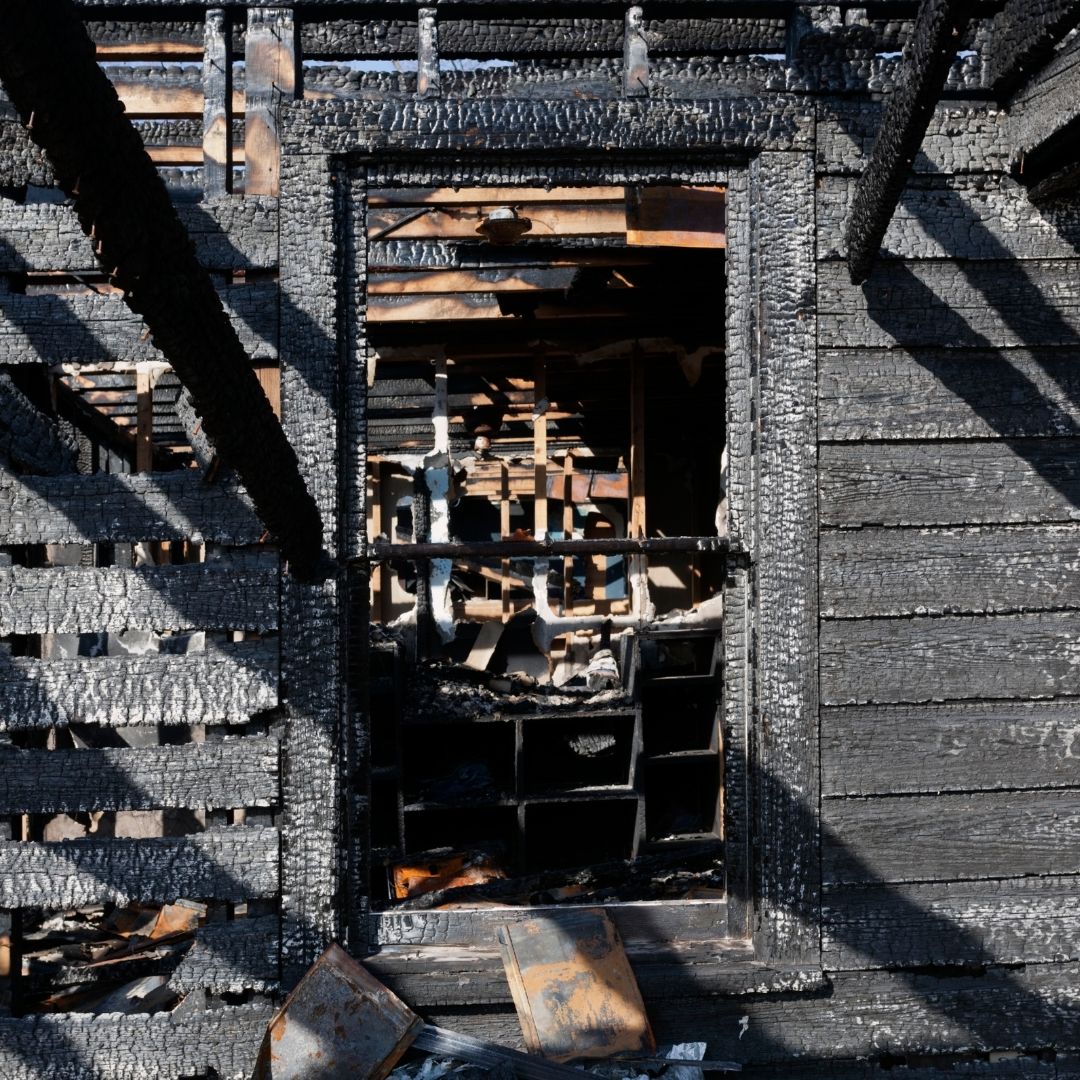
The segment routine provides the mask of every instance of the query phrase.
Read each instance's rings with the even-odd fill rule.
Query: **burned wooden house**
[[[753,1078],[1059,1080],[1080,1070],[1080,399],[1079,4],[1072,0],[499,0],[170,3],[166,0],[7,0],[0,11],[0,733],[0,1074],[4,1077],[248,1077],[275,1004],[334,940],[431,1022],[515,1047],[522,1038],[495,942],[499,926],[568,905],[606,908],[619,929],[658,1040],[697,1040]]]

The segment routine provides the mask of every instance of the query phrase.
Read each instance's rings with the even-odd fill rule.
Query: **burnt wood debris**
[[[765,1080],[1066,1080],[1080,1079],[1080,374],[1080,2],[1076,0],[481,0],[432,4],[419,0],[7,0],[0,21],[0,1078],[59,1080],[332,1075],[421,1080],[450,1073],[558,1080],[584,1055],[594,1076],[674,1076],[668,1048],[703,1056],[678,1066]]]

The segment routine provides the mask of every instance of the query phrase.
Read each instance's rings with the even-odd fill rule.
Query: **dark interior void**
[[[368,532],[373,545],[370,667],[372,894],[376,905],[430,907],[453,902],[551,903],[713,897],[722,886],[721,611],[726,562],[717,550],[596,550],[626,538],[716,538],[724,519],[724,255],[721,245],[679,247],[686,235],[647,236],[664,242],[630,244],[632,234],[520,239],[509,246],[475,238],[455,217],[437,256],[467,270],[431,270],[436,236],[395,247],[400,264],[386,263],[390,246],[373,244],[368,323],[374,366],[368,397]],[[415,228],[409,193],[375,193],[376,212],[371,229]],[[544,540],[581,542],[577,549],[543,558],[504,545]],[[591,203],[584,220],[611,222]],[[417,558],[415,544],[436,545],[436,553]],[[440,287],[468,289],[466,294],[433,294]],[[630,215],[617,200],[605,212]]]

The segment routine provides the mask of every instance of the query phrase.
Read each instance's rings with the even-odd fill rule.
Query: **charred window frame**
[[[282,394],[288,395],[291,358],[331,348],[338,367],[338,549],[343,565],[340,618],[351,671],[366,639],[367,555],[364,546],[366,344],[364,339],[365,193],[368,187],[562,183],[586,184],[647,183],[726,184],[728,192],[727,376],[729,536],[734,549],[725,590],[725,854],[727,898],[702,953],[701,974],[728,958],[753,959],[779,976],[773,986],[808,987],[820,971],[817,709],[816,351],[813,160],[808,140],[783,134],[776,150],[769,143],[747,160],[745,132],[722,117],[715,158],[650,155],[647,162],[613,155],[578,155],[552,166],[550,154],[514,157],[478,148],[463,156],[438,158],[446,144],[438,131],[424,137],[431,152],[422,158],[373,148],[370,132],[334,132],[330,153],[325,133],[305,112],[290,119],[293,149],[282,162]],[[334,791],[342,806],[340,880],[305,885],[317,895],[291,903],[334,907],[339,933],[362,952],[370,943],[411,942],[407,914],[368,913],[364,899],[367,800],[361,792],[366,772],[362,679],[355,676],[343,699],[339,737],[342,783]],[[484,919],[473,919],[477,942],[492,939]]]

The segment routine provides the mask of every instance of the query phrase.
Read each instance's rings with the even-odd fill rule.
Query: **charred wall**
[[[600,4],[583,20],[564,11],[446,14],[439,99],[417,99],[415,9],[371,14],[360,5],[306,5],[298,20],[305,115],[283,147],[284,196],[242,194],[247,71],[237,65],[229,87],[230,170],[204,172],[204,23],[201,12],[148,3],[84,7],[90,28],[254,357],[282,367],[283,420],[328,524],[327,543],[343,559],[361,552],[359,492],[339,485],[338,463],[363,464],[364,417],[341,412],[363,367],[356,327],[340,324],[339,296],[362,288],[362,249],[340,156],[387,146],[445,181],[463,155],[551,146],[544,166],[555,183],[580,175],[580,155],[615,145],[629,182],[674,159],[690,178],[711,141],[727,136],[723,167],[735,175],[760,154],[813,154],[814,178],[793,214],[813,226],[816,246],[816,508],[819,712],[801,718],[820,745],[820,800],[791,801],[782,769],[767,779],[790,827],[820,837],[820,895],[798,920],[821,958],[814,971],[765,980],[751,955],[716,943],[717,929],[680,918],[623,928],[659,1039],[708,1039],[709,1054],[768,1077],[964,1076],[1055,1079],[1077,1073],[1080,849],[1077,560],[1080,312],[1076,283],[1080,209],[1073,194],[1036,206],[1014,172],[1010,115],[992,98],[984,61],[995,5],[985,5],[953,69],[869,282],[852,287],[843,260],[843,224],[914,14],[914,4],[772,5],[764,15],[665,8],[648,18],[649,96],[623,98],[623,11]],[[110,608],[100,600],[104,567],[3,566],[2,632],[51,632],[61,613],[77,631],[255,621],[280,638],[216,644],[200,655],[74,658],[2,657],[3,728],[20,736],[58,726],[229,725],[246,741],[69,751],[99,755],[72,773],[16,755],[53,754],[44,745],[4,747],[24,777],[1,783],[0,903],[10,910],[133,897],[162,901],[192,887],[223,905],[257,897],[274,905],[272,916],[205,927],[175,985],[208,994],[212,1008],[120,1018],[0,1016],[0,1071],[9,1076],[245,1074],[283,972],[291,981],[350,910],[353,933],[364,930],[363,899],[349,893],[365,854],[360,835],[338,836],[339,777],[363,764],[364,735],[338,647],[359,616],[355,571],[311,587],[260,568],[251,592],[212,567],[107,567],[119,590]],[[0,209],[0,362],[47,415],[48,366],[153,361],[138,320],[107,292],[28,293],[15,278],[38,272],[92,273],[92,252],[69,209],[44,193],[50,170],[5,112]],[[3,546],[191,541],[250,547],[264,538],[246,497],[227,476],[206,484],[196,470],[36,474],[12,463],[0,479]],[[436,913],[421,929],[442,950],[376,953],[371,967],[432,1021],[517,1045],[520,1033],[494,950],[463,947]],[[169,807],[207,800],[228,815],[254,791],[273,813],[246,828],[229,821],[198,835],[58,844],[20,840],[21,815],[73,808]],[[354,760],[340,757],[341,716],[357,724]],[[234,16],[229,41],[234,61],[244,56],[246,20]],[[342,277],[334,252],[348,235],[359,258]],[[552,125],[548,102],[564,102],[574,126]],[[530,167],[513,165],[491,180],[524,183]],[[306,258],[279,267],[279,239]],[[282,701],[292,709],[287,729],[268,718]],[[508,60],[506,67],[453,65],[459,59]],[[134,56],[166,57],[166,67],[133,66]],[[382,60],[391,70],[359,70],[356,59]],[[367,804],[357,795],[351,820],[362,823]]]

